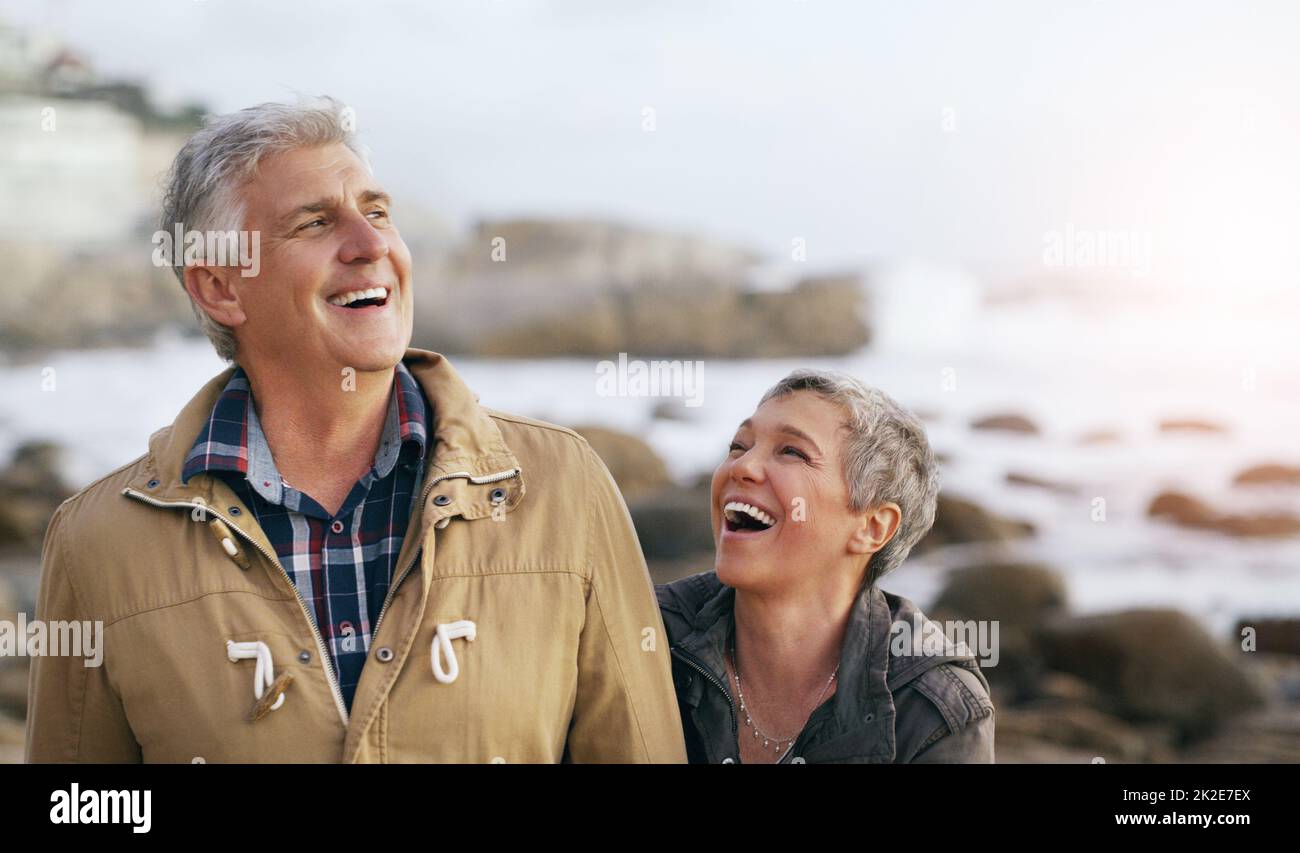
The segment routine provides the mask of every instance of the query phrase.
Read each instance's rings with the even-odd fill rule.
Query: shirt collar
[[[182,469],[182,483],[203,472],[233,472],[243,474],[255,491],[270,503],[281,505],[284,495],[284,482],[275,464],[257,415],[248,378],[242,367],[237,367],[219,396],[206,423],[193,444]],[[394,389],[389,398],[388,411],[373,465],[375,477],[381,479],[389,475],[399,460],[409,466],[417,466],[425,457],[428,431],[426,402],[420,386],[403,363],[399,362],[395,369]]]

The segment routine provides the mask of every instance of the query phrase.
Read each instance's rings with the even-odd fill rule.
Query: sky
[[[0,0],[0,18],[46,28],[83,52],[102,74],[142,80],[168,104],[196,98],[219,112],[304,94],[330,93],[351,105],[384,184],[463,227],[483,216],[597,216],[742,242],[780,263],[801,238],[810,266],[829,267],[879,259],[916,259],[1033,274],[1052,270],[1048,248],[1071,236],[1119,233],[1149,248],[1154,277],[1211,287],[1292,287],[1300,242],[1291,238],[1300,224],[1300,50],[1300,3],[1178,0],[997,0],[993,2],[773,0],[743,2],[583,0],[561,3],[478,0],[433,3],[233,0]]]

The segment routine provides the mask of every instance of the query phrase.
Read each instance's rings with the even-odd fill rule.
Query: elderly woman
[[[755,412],[740,424],[711,482],[711,514],[716,550],[715,570],[656,587],[670,643],[675,684],[689,758],[692,763],[935,762],[993,762],[994,716],[986,679],[964,646],[955,648],[910,600],[882,591],[876,582],[899,565],[933,523],[938,489],[936,465],[921,422],[883,393],[841,373],[798,369],[764,394]],[[924,644],[912,633],[920,626],[930,641]]]

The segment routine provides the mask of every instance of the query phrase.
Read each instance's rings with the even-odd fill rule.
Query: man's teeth
[[[328,299],[328,303],[338,306],[343,307],[353,302],[368,299],[386,299],[388,295],[388,289],[383,287],[376,287],[360,291],[355,291],[337,295]]]
[[[739,520],[738,515],[742,513],[758,521],[769,529],[775,524],[775,519],[763,510],[748,504],[733,501],[728,503],[724,507],[724,512],[729,520],[736,524]]]

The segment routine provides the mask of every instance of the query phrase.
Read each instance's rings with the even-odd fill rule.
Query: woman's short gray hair
[[[849,433],[844,446],[844,473],[853,512],[861,512],[891,500],[901,508],[901,519],[895,535],[868,561],[871,570],[863,584],[874,583],[901,564],[913,547],[933,526],[940,483],[938,468],[924,428],[919,419],[881,391],[843,372],[824,370],[798,369],[789,374],[764,394],[759,404],[801,390],[813,391],[829,401],[841,405],[848,417],[843,426]]]
[[[298,104],[264,103],[232,113],[206,117],[204,127],[190,137],[175,158],[167,176],[159,227],[170,236],[178,224],[186,232],[242,232],[247,211],[239,192],[246,181],[255,175],[260,160],[271,154],[300,148],[339,144],[348,146],[370,170],[368,151],[356,138],[352,110],[329,96],[302,100]],[[236,360],[236,343],[232,330],[210,318],[191,298],[192,307],[203,329],[221,358],[229,362]],[[167,259],[184,288],[184,268]],[[172,252],[183,252],[183,246],[173,246]]]

